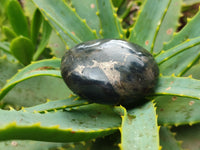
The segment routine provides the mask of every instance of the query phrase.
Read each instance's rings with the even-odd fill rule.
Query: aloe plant
[[[0,42],[0,48],[4,55],[0,55],[0,69],[2,73],[0,83],[1,87],[0,92],[0,140],[9,142],[11,139],[10,145],[16,147],[23,143],[25,145],[22,140],[31,140],[27,142],[32,149],[38,149],[38,144],[43,144],[46,149],[101,149],[101,147],[109,149],[121,149],[125,150],[134,149],[143,149],[156,150],[161,148],[179,150],[183,148],[189,148],[188,143],[192,143],[189,132],[199,132],[200,114],[200,82],[199,69],[200,21],[200,11],[191,19],[181,31],[176,32],[178,25],[178,20],[181,15],[182,0],[147,0],[143,1],[138,14],[133,25],[124,27],[124,18],[131,9],[122,9],[126,3],[125,1],[107,0],[85,0],[83,3],[78,0],[72,0],[68,1],[60,0],[33,0],[33,4],[36,6],[32,20],[31,28],[27,25],[21,6],[15,0],[11,0],[8,6],[10,20],[15,36],[11,41],[4,41]],[[65,86],[60,74],[60,56],[68,49],[82,42],[101,38],[106,38],[123,39],[138,44],[151,52],[159,66],[160,72],[159,80],[153,97],[144,105],[129,109],[122,106],[113,106],[98,104],[92,104],[81,98],[75,95]],[[51,45],[52,41],[62,43],[61,49],[56,49],[52,48],[52,54],[57,57],[40,60],[37,60],[39,56],[47,45]],[[21,26],[16,19],[12,17],[13,10],[9,8],[12,3],[20,8],[19,16],[23,20],[19,23],[24,23],[24,30],[21,30]],[[40,25],[44,17],[41,42],[37,44],[38,36],[41,32]],[[13,55],[22,63],[27,66],[25,67],[17,62],[9,62]],[[1,142],[0,147],[4,147],[5,143]],[[25,56],[18,55],[23,51]],[[173,133],[178,131],[177,138]],[[188,132],[183,136],[179,136],[186,131]],[[117,14],[121,7],[121,15]],[[58,39],[57,35],[62,39],[63,43]],[[182,146],[179,140],[183,140]],[[54,29],[52,34],[50,28]],[[195,135],[194,139],[199,137]],[[188,1],[185,0],[186,5]]]
[[[48,23],[43,18],[39,10],[37,9],[34,11],[31,24],[30,26],[24,12],[20,4],[17,0],[10,0],[6,2],[5,7],[6,5],[5,11],[7,15],[11,28],[7,25],[2,27],[2,30],[7,38],[7,40],[11,41],[10,46],[10,52],[20,63],[24,65],[28,65],[33,60],[37,60],[42,53],[44,51],[49,39],[51,32],[51,28]],[[41,27],[41,24],[43,24],[43,30],[44,34],[42,34],[42,36],[39,46],[37,42],[39,36],[39,32]]]

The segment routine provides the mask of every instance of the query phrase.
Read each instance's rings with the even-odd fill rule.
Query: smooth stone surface
[[[97,40],[85,42],[78,45],[66,52],[62,59],[61,70],[62,76],[68,87],[75,93],[81,97],[85,98],[92,102],[107,104],[112,104],[116,105],[118,104],[127,105],[131,104],[136,105],[145,101],[145,97],[153,92],[154,88],[156,85],[159,73],[158,67],[153,57],[148,51],[141,47],[135,44],[121,40],[107,39],[100,39],[102,40]]]

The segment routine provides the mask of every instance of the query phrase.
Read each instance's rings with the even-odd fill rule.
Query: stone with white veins
[[[134,43],[127,42],[123,40],[105,39],[95,40],[82,43],[78,45],[66,52],[62,59],[61,68],[62,76],[64,80],[70,89],[81,97],[85,98],[93,102],[107,104],[123,104],[121,105],[137,104],[144,100],[146,96],[152,93],[157,82],[159,72],[158,67],[152,55],[148,51]]]

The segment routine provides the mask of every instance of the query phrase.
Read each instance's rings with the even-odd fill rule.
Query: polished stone
[[[146,96],[152,94],[156,85],[159,73],[158,67],[152,55],[148,51],[141,47],[133,43],[127,42],[123,40],[107,39],[100,39],[102,40],[97,40],[85,42],[78,45],[66,52],[62,59],[61,68],[62,76],[68,87],[76,94],[92,102],[98,103],[118,105],[118,104],[127,105],[132,104],[136,105],[142,101],[144,101]]]

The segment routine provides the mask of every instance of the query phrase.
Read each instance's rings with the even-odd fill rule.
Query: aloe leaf
[[[7,141],[1,141],[0,144],[0,149],[5,150],[14,150],[12,149],[17,150],[56,150],[56,148],[59,148],[67,144],[52,142],[45,142],[29,140],[9,140]],[[70,142],[69,145],[69,146],[73,146]]]
[[[9,46],[10,48],[10,43],[8,42],[3,41],[5,42],[0,42],[0,50],[1,50],[7,53],[11,53],[10,50]]]
[[[122,24],[122,26],[123,24],[125,28],[129,28],[130,26],[126,23],[125,22],[127,21],[125,21],[128,17],[131,24],[132,21],[133,22],[135,22],[135,16],[137,16],[137,13],[132,16],[130,14],[134,6],[134,5],[138,6],[138,1],[125,1],[123,0],[122,4],[119,3],[121,3],[121,2],[117,0],[113,0],[113,4],[116,8],[115,4],[116,5],[119,5],[120,4],[120,7],[117,7],[118,8],[117,13],[120,18],[123,19]],[[134,11],[138,9],[136,8],[134,8]],[[131,18],[132,17],[134,18]]]
[[[70,94],[73,94],[69,89],[64,82],[62,78],[56,78],[53,76],[38,76],[31,78],[22,82],[18,82],[21,84],[18,84],[7,93],[0,103],[3,103],[8,104],[15,108],[24,107],[28,107],[37,105],[42,103],[46,103],[47,99],[56,100],[66,99],[66,98],[70,96]],[[5,85],[8,79],[12,78],[12,76],[16,74],[18,70],[22,67],[19,63],[14,63],[10,61],[10,57],[9,59],[7,54],[6,57],[4,57],[0,58],[0,70],[1,74],[0,79],[0,90]],[[48,67],[46,67],[47,71]]]
[[[200,24],[200,10],[186,25],[181,31],[174,35],[173,39],[168,43],[164,46],[165,51],[166,50],[180,44],[181,43],[188,39],[188,38],[191,39],[199,36],[200,32],[200,29],[198,28]]]
[[[200,65],[198,62],[197,64],[191,67],[190,70],[187,71],[184,75],[185,77],[189,76],[193,76],[191,77],[195,79],[200,79]]]
[[[144,105],[138,108],[136,108],[126,111],[124,108],[124,115],[122,118],[122,127],[120,128],[121,134],[121,147],[123,150],[142,149],[154,150],[159,149],[159,134],[156,113],[153,102],[149,102]]]
[[[0,110],[0,121],[1,119],[0,128],[0,140],[21,139],[37,140],[41,141],[58,142],[70,142],[83,141],[111,134],[117,131],[119,126],[121,122],[121,118],[115,113],[111,107],[103,105],[92,104],[90,105],[82,106],[77,109],[70,111],[60,111],[49,113],[42,114],[38,113],[33,113],[17,111],[10,111]]]
[[[23,36],[19,36],[12,40],[12,41],[10,45],[10,49],[12,53],[23,65],[27,65],[30,64],[31,61],[34,53],[34,46],[32,42],[29,38]]]
[[[43,60],[36,62],[33,63],[24,68],[17,73],[9,80],[8,81],[4,87],[0,90],[0,99],[1,99],[17,84],[27,79],[38,76],[43,76],[45,75],[57,77],[61,77],[59,69],[60,65],[60,59],[52,58],[54,59]]]
[[[59,37],[59,39],[60,37],[66,46],[65,47],[69,49],[70,48],[75,47],[73,46],[77,45],[77,41],[74,40],[69,37],[67,33],[66,35],[66,32],[63,32],[63,29],[61,30],[60,26],[54,22],[52,20],[50,17],[44,14],[42,14],[46,17],[46,21],[47,19],[49,23],[52,27],[56,33]],[[80,42],[82,41],[78,40],[80,44]]]
[[[1,74],[0,79],[0,90],[4,85],[5,83],[6,85],[6,81],[7,79],[12,77],[17,71],[17,70],[22,66],[17,63],[10,63],[8,62],[8,58],[4,56],[5,57],[0,57],[0,70]]]
[[[37,105],[44,103],[50,99],[50,100],[54,100],[65,99],[71,94],[73,94],[63,81],[64,80],[60,78],[56,78],[52,76],[36,76],[38,77],[31,78],[22,82],[19,83],[21,84],[18,84],[11,90],[6,95],[2,100],[2,102],[8,104],[17,109],[21,107],[29,107]]]
[[[37,8],[34,13],[31,25],[31,39],[34,45],[38,44],[37,43],[38,36],[39,34],[40,28],[42,21],[42,16],[39,10]],[[43,34],[45,33],[44,31]]]
[[[167,61],[166,61],[159,65],[160,71],[163,75],[168,75],[175,74],[176,76],[180,76],[184,74],[199,58],[200,55],[199,50],[199,45],[196,46],[191,48],[190,48],[185,51],[181,53],[179,53]]]
[[[180,76],[186,72],[196,61],[199,57],[200,53],[199,52],[199,46],[195,46],[184,52],[177,55],[168,61],[160,65],[160,69],[163,70],[163,74],[165,75],[169,75],[173,73],[175,73],[175,75]],[[171,48],[187,40],[187,39],[191,39],[199,36],[200,31],[199,27],[200,23],[200,10],[187,24],[179,33],[175,34],[172,40],[164,46],[164,50],[170,49]]]
[[[199,109],[200,105],[200,101],[195,99],[188,98],[184,98],[173,96],[166,96],[164,97],[160,97],[156,99],[156,103],[158,118],[158,123],[161,125],[173,125],[177,126],[186,124],[190,124],[191,125],[200,122],[200,117],[199,115],[200,111]]]
[[[97,13],[100,19],[102,31],[101,29],[100,34],[105,38],[124,38],[124,34],[122,30],[121,23],[123,21],[118,19],[120,18],[117,18],[117,15],[111,0],[97,0],[98,9],[98,13]]]
[[[195,124],[197,125],[189,126],[182,126],[175,128],[172,129],[176,132],[176,138],[181,141],[182,141],[182,144],[181,145],[184,150],[199,150],[199,146],[200,132],[200,124]]]
[[[20,62],[12,55],[12,54],[8,52],[2,51],[0,54],[0,59],[4,58],[2,59],[6,58],[6,61],[9,61],[11,63],[15,63],[13,64],[18,63]],[[20,65],[21,67],[21,64]]]
[[[50,37],[49,40],[47,47],[49,47],[51,50],[52,55],[56,57],[61,58],[64,54],[66,51],[66,46],[62,39],[58,36],[54,30],[53,29]]]
[[[200,0],[183,0],[183,4],[186,5],[192,5],[200,2]]]
[[[97,4],[96,0],[87,0],[83,2],[85,3],[80,3],[80,0],[71,0],[72,5],[76,10],[77,14],[78,13],[80,17],[86,20],[86,22],[91,28],[96,30],[97,31],[97,35],[100,30],[100,23],[98,18],[96,14],[97,10]]]
[[[25,15],[29,17],[27,18],[30,18],[30,20],[33,20],[34,14],[36,9],[37,9],[33,2],[31,1],[33,0],[26,0],[24,1],[23,2],[23,7]]]
[[[179,45],[176,46],[166,51],[162,51],[160,54],[155,57],[157,63],[160,64],[164,62],[164,61],[168,61],[171,57],[175,56],[179,53],[185,51],[183,50],[188,50],[188,49],[197,45],[200,44],[200,37],[195,38],[190,40],[189,39]]]
[[[180,97],[172,96],[164,96],[156,98],[156,99],[158,110],[157,108],[158,118],[158,122],[162,124],[173,124],[177,125],[184,124],[191,124],[195,123],[200,122],[200,118],[198,114],[200,113],[199,110],[200,101],[195,99],[189,98]],[[199,79],[200,77],[199,71],[200,65],[198,64],[191,68],[185,75],[185,76],[189,76],[189,75],[196,79]]]
[[[177,141],[174,136],[175,136],[174,133],[172,133],[168,127],[161,127],[160,130],[160,143],[162,147],[162,150],[182,150],[182,148],[180,146],[180,142]]]
[[[29,32],[28,23],[21,7],[18,1],[16,0],[10,0],[8,4],[6,10],[7,8],[7,15],[10,22],[13,28],[13,29],[17,35],[22,35],[26,37],[29,37]]]
[[[178,25],[179,17],[181,16],[180,11],[181,13],[182,0],[172,0],[167,11],[161,24],[153,46],[153,52],[156,53],[160,52],[162,50],[164,42],[168,42],[173,36],[173,34],[176,30]]]
[[[32,0],[41,11],[45,17],[49,20],[50,24],[56,29],[58,33],[62,32],[66,35],[64,37],[63,34],[59,35],[63,38],[64,42],[66,37],[67,37],[71,39],[76,44],[81,42],[82,41],[86,41],[94,39],[98,38],[97,37],[97,36],[89,27],[86,23],[86,21],[82,19],[77,15],[76,11],[68,6],[68,4],[61,0],[56,1],[54,0],[42,0],[44,1],[36,0]]]
[[[171,0],[159,1],[161,0],[154,0],[153,2],[150,0],[146,0],[142,7],[134,25],[133,28],[131,28],[130,32],[129,41],[135,43],[136,43],[150,51],[154,43],[159,30],[161,24],[163,20],[169,6],[170,6]]]
[[[177,96],[193,98],[198,99],[200,99],[200,80],[193,79],[190,77],[184,77],[166,76],[160,76],[159,79],[156,90],[155,89],[155,94],[158,95],[173,95]]]
[[[43,112],[49,111],[53,111],[63,109],[75,107],[84,105],[89,104],[88,101],[80,99],[79,97],[75,96],[71,96],[68,98],[63,100],[47,101],[46,103],[31,107],[25,108],[23,108],[23,111],[34,112],[45,113]]]
[[[48,43],[51,33],[52,29],[48,22],[44,20],[43,23],[43,32],[41,40],[37,50],[33,57],[33,60],[37,60],[38,58],[44,50],[46,46]]]
[[[88,149],[93,150],[120,150],[119,146],[118,145],[119,141],[120,142],[120,133],[119,131],[117,132],[107,136],[98,138],[94,140],[85,143],[87,144],[85,148],[81,149],[77,147],[77,149],[75,150],[84,150]]]
[[[91,148],[93,144],[93,141],[96,141],[94,140],[90,140],[88,141],[75,142],[71,143],[73,142],[67,143],[60,143],[63,145],[59,146],[55,147],[56,146],[52,147],[52,149],[47,149],[50,150],[84,150],[89,149],[94,150]]]
[[[112,0],[113,5],[116,7],[120,7],[125,0]]]
[[[5,34],[7,39],[10,40],[14,39],[16,36],[15,32],[13,30],[6,26],[3,26],[2,29],[3,33]]]
[[[122,33],[121,21],[117,17],[117,15],[111,0],[97,0],[98,9],[98,13],[97,13],[100,19],[102,31],[101,29],[100,34],[105,38],[123,38],[124,34],[125,33]]]

